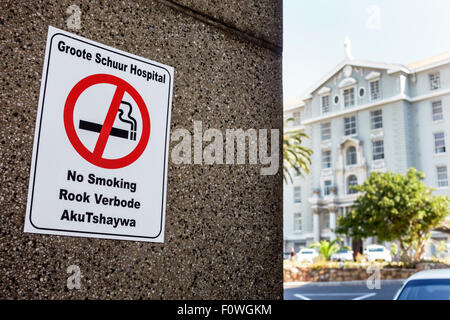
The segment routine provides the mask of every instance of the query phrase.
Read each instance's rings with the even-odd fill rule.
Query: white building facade
[[[284,130],[301,129],[310,137],[303,144],[313,150],[311,172],[305,177],[293,176],[293,182],[284,183],[284,252],[307,246],[313,241],[336,238],[333,232],[339,216],[346,214],[358,195],[349,186],[362,183],[372,171],[390,171],[404,174],[412,166],[426,174],[425,184],[436,189],[435,194],[450,195],[449,181],[450,159],[450,52],[408,65],[392,64],[354,60],[350,55],[308,90],[302,99],[284,105],[285,118],[294,117],[297,121]],[[362,245],[346,238],[347,245],[353,245],[355,251],[361,250],[361,246],[376,240],[367,238]],[[433,232],[433,239],[448,241],[447,234]]]

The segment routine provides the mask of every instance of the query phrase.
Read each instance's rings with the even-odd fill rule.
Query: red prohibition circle
[[[96,166],[108,169],[116,169],[125,167],[131,164],[139,158],[146,148],[150,134],[150,119],[145,102],[135,88],[122,79],[112,75],[104,74],[94,74],[79,81],[71,90],[66,100],[64,110],[64,125],[69,140],[76,151],[87,161]],[[76,102],[82,93],[88,88],[94,85],[104,83],[116,86],[115,92],[100,133],[95,147],[93,151],[88,150],[81,141],[75,129],[74,120],[74,111]],[[136,102],[142,117],[142,132],[141,137],[136,147],[127,155],[123,157],[115,159],[107,159],[102,157],[113,124],[115,119],[123,96],[126,91]]]

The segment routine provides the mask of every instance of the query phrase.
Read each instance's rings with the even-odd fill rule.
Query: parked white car
[[[409,278],[407,280],[399,290],[393,300],[450,300],[450,269],[435,269],[433,270],[426,270],[416,273]]]
[[[346,249],[342,248],[336,253],[335,253],[331,256],[331,260],[334,261],[353,261],[353,250]]]
[[[297,261],[301,262],[305,262],[313,263],[314,258],[318,257],[318,253],[313,249],[307,248],[303,248],[297,253],[295,257],[296,257]]]
[[[392,258],[389,250],[385,247],[381,245],[369,245],[364,249],[363,253],[365,254],[369,262],[380,261],[392,262]]]

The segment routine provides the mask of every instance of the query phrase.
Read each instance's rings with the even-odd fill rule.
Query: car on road
[[[378,261],[382,261],[391,262],[392,258],[389,250],[385,247],[381,245],[375,245],[377,244],[373,245],[368,245],[363,251],[364,254],[370,262]]]
[[[318,258],[318,253],[313,249],[309,248],[302,248],[295,256],[298,262],[305,262],[313,263],[314,260],[317,256]]]
[[[399,290],[393,300],[450,300],[450,269],[435,269],[433,270],[426,270],[416,273],[409,278],[407,280]]]
[[[353,250],[342,248],[337,252],[332,255],[330,259],[333,261],[353,261]]]

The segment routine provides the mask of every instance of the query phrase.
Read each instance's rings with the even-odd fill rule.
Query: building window
[[[330,195],[331,193],[332,181],[330,180],[325,180],[324,183],[324,195]]]
[[[380,80],[370,81],[370,93],[371,101],[373,101],[377,100],[381,98],[379,81]]]
[[[322,123],[321,126],[321,140],[323,141],[331,139],[331,123],[329,122],[327,123]]]
[[[346,154],[346,164],[349,165],[353,165],[357,164],[357,155],[356,148],[353,146],[352,146],[348,148]]]
[[[357,177],[354,175],[352,175],[348,177],[347,182],[347,192],[348,194],[352,194],[357,193],[357,191],[350,187],[357,185],[358,183]]]
[[[331,168],[331,151],[329,150],[325,150],[327,151],[322,151],[322,168],[324,169]]]
[[[448,179],[447,170],[447,166],[438,166],[437,169],[437,173],[438,187],[448,187]]]
[[[443,120],[443,112],[442,105],[442,101],[436,101],[432,102],[432,113],[433,121]]]
[[[344,89],[344,107],[350,107],[355,105],[355,99],[354,92],[354,88]]]
[[[364,88],[360,88],[359,91],[359,96],[362,97],[363,97],[365,93],[365,89]]]
[[[339,97],[337,94],[334,98],[334,103],[337,105],[339,102]]]
[[[321,97],[322,110],[322,114],[328,113],[330,111],[329,100],[329,95],[326,95]]]
[[[294,203],[301,203],[301,187],[299,186],[295,186],[293,190],[294,194]]]
[[[344,135],[347,136],[356,134],[356,120],[355,116],[350,116],[352,117],[345,117],[344,120]]]
[[[440,133],[435,133],[434,135],[435,153],[444,153],[446,152],[445,141],[445,137],[443,132],[438,132]]]
[[[371,128],[372,130],[382,128],[383,126],[382,110],[381,109],[379,110],[372,111],[370,112],[371,118]]]
[[[384,141],[382,140],[375,140],[377,141],[372,141],[372,147],[373,160],[377,160],[384,159]]]
[[[305,245],[305,243],[303,242],[294,242],[294,245],[293,245],[295,252],[297,252],[301,250]]]
[[[440,74],[439,72],[435,72],[437,73],[429,74],[430,88],[430,90],[435,90],[440,88]]]
[[[326,229],[329,229],[330,227],[330,215],[329,213],[325,213],[323,216],[323,223],[324,227],[322,228]]]
[[[294,232],[298,232],[302,231],[302,214],[300,212],[296,212],[295,214],[294,212]]]
[[[293,125],[296,126],[300,125],[301,123],[301,113],[300,111],[297,111],[293,112]]]

